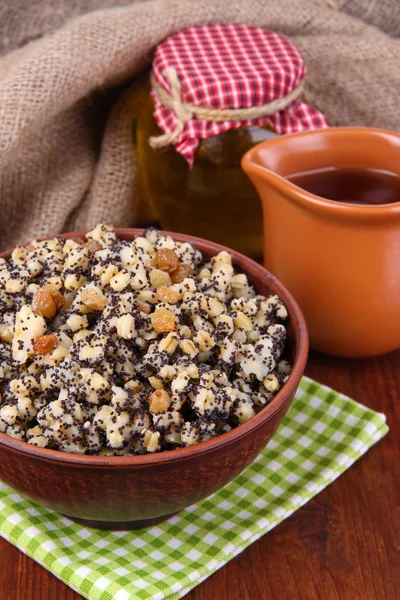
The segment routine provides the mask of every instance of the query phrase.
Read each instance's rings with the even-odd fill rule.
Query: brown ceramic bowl
[[[304,319],[298,306],[285,287],[261,266],[239,253],[229,250],[237,267],[248,276],[249,280],[261,294],[278,294],[288,309],[290,321],[288,328],[288,355],[293,369],[288,380],[273,400],[248,422],[229,432],[198,445],[151,455],[112,457],[80,455],[35,447],[0,433],[0,480],[24,496],[81,523],[99,528],[120,529],[138,528],[159,522],[184,508],[205,498],[224,486],[246,468],[266,445],[276,430],[292,401],[305,367],[308,349],[308,335]],[[206,259],[227,248],[201,239],[170,233],[178,241],[193,241]],[[144,231],[137,229],[120,229],[116,232],[124,239],[132,239]],[[85,232],[73,232],[62,237],[83,236]],[[6,252],[0,256],[8,257],[10,253]]]

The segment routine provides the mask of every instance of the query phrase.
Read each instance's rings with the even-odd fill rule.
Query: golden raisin
[[[166,272],[171,273],[177,269],[179,265],[179,259],[176,253],[172,250],[165,248],[161,248],[163,249],[158,250],[155,257],[156,261],[156,267],[161,270]]]
[[[149,314],[151,310],[150,306],[147,304],[138,300],[136,302],[135,300],[135,305],[140,311],[146,313],[144,314]]]
[[[43,288],[39,288],[36,292],[33,299],[32,306],[32,310],[37,314],[43,317],[48,318],[52,318],[56,315],[57,309],[57,303],[53,295],[53,293]]]
[[[151,285],[155,290],[161,286],[167,286],[171,285],[171,278],[168,273],[156,268],[151,270],[149,276]]]
[[[172,304],[177,302],[179,299],[179,293],[166,286],[160,286],[156,291],[156,297],[157,301],[162,302],[168,303]]]
[[[101,243],[96,240],[89,239],[89,240],[83,243],[83,246],[87,249],[92,253],[96,252],[97,250],[101,250],[103,247]]]
[[[176,271],[174,271],[171,275],[171,279],[173,283],[179,283],[183,281],[186,277],[188,277],[194,273],[194,269],[189,265],[185,263],[181,263],[178,267]]]
[[[47,284],[45,285],[44,285],[43,289],[50,292],[53,297],[54,302],[55,301],[57,308],[57,310],[63,307],[64,305],[64,297],[57,287],[55,285],[51,284]]]
[[[54,349],[58,342],[57,337],[51,333],[47,335],[43,335],[39,336],[34,340],[33,345],[33,350],[35,355],[44,355],[50,352]]]
[[[176,319],[174,314],[169,310],[165,308],[159,308],[151,315],[151,319],[152,325],[154,329],[157,333],[161,333],[173,331],[176,326]]]
[[[163,389],[159,389],[152,393],[149,399],[149,408],[152,413],[156,413],[167,410],[170,405],[170,397],[167,391]]]
[[[107,298],[100,292],[102,291],[90,287],[83,290],[81,295],[81,299],[82,303],[86,305],[89,308],[93,310],[98,310],[103,311],[107,303]]]

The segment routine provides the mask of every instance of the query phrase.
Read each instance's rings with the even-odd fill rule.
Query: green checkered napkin
[[[192,506],[158,526],[131,532],[109,532],[86,528],[21,497],[0,482],[0,534],[84,596],[92,600],[178,599],[209,576],[259,537],[273,528],[323,489],[350,466],[388,431],[384,415],[375,412],[330,389],[304,377],[292,406],[270,444],[244,472],[224,488],[199,504]]]

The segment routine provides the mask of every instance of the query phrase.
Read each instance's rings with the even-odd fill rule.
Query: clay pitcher
[[[245,154],[242,161],[242,167],[254,184],[262,201],[264,225],[264,264],[293,294],[305,315],[310,334],[311,345],[316,349],[331,354],[350,357],[364,357],[382,354],[400,348],[400,202],[378,205],[360,205],[328,200],[310,193],[292,183],[286,178],[293,174],[332,167],[354,167],[389,171],[400,176],[400,134],[372,128],[331,128],[281,136],[259,144]]]

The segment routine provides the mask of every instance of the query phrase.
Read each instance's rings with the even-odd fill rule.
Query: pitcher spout
[[[256,189],[260,197],[260,199],[263,205],[266,203],[273,193],[279,191],[284,183],[284,179],[277,173],[257,162],[250,159],[245,155],[242,161],[242,167],[244,171],[249,177]]]
[[[263,206],[268,203],[273,195],[275,200],[280,198],[279,192],[286,196],[295,196],[300,191],[298,187],[289,181],[288,177],[294,173],[310,169],[310,156],[307,160],[304,144],[301,139],[288,135],[275,137],[250,149],[242,158],[242,167],[256,188],[260,196]]]
[[[329,128],[279,136],[252,147],[242,158],[242,167],[258,191],[264,210],[272,201],[277,204],[290,203],[293,210],[299,209],[307,211],[312,218],[318,215],[328,219],[332,218],[359,221],[369,221],[372,225],[382,221],[400,221],[400,201],[384,206],[369,206],[366,210],[355,204],[335,202],[324,197],[318,196],[298,186],[292,181],[293,176],[309,172],[330,169],[345,169],[355,165],[368,169],[387,171],[398,174],[398,154],[400,150],[400,134],[365,128]]]

